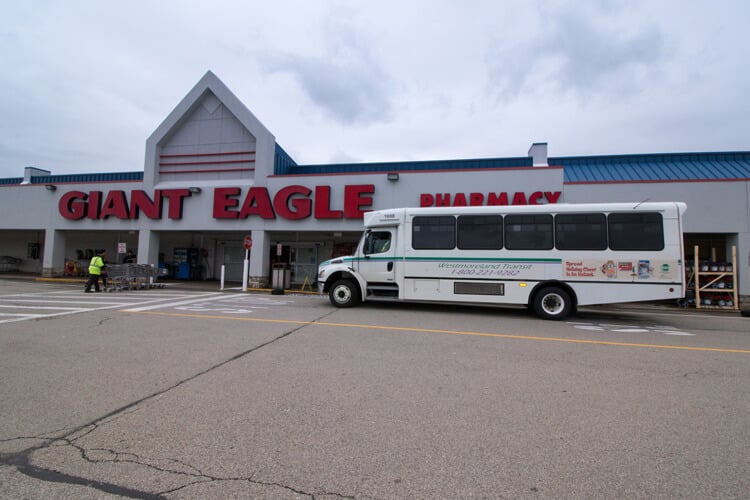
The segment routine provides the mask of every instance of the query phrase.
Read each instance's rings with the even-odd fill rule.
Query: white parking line
[[[0,324],[43,318],[51,318],[83,313],[128,307],[135,305],[150,304],[152,308],[166,307],[195,301],[212,300],[222,292],[192,292],[161,294],[148,296],[99,294],[87,296],[85,301],[69,300],[72,296],[80,297],[81,292],[66,291],[55,294],[47,292],[40,294],[11,294],[0,296],[0,308],[20,310],[17,314],[9,312],[1,313]],[[45,314],[36,314],[19,312],[23,309],[59,311]],[[187,301],[174,302],[177,299],[185,299],[189,297],[198,297]],[[75,304],[84,304],[89,307],[76,307]],[[45,304],[60,304],[55,306]],[[25,304],[39,304],[37,306]]]
[[[159,304],[136,308],[131,308],[124,310],[127,312],[139,312],[169,307],[183,306],[197,303],[216,300],[219,297],[223,295],[221,292],[214,292],[209,295],[203,294],[205,296],[194,299],[187,300],[179,302],[173,302],[166,304]]]
[[[48,310],[52,309],[57,310],[78,310],[83,308],[77,307],[69,307],[47,306],[32,306],[10,305],[0,305],[0,308],[26,309],[41,309]]]
[[[604,331],[618,333],[654,333],[667,335],[684,336],[694,336],[695,334],[678,329],[674,327],[663,325],[647,325],[641,326],[601,323],[597,324],[585,322],[578,322],[572,321],[567,323],[577,329],[591,331]]]
[[[84,304],[88,305],[92,304],[92,301],[78,301],[66,299],[50,300],[24,299],[14,299],[6,301],[12,303],[55,303],[78,304]],[[123,304],[119,301],[117,302],[103,301],[96,300],[96,304],[107,304],[111,305],[118,304]]]

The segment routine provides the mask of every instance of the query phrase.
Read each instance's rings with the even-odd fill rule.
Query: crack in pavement
[[[85,486],[107,493],[130,498],[147,499],[162,499],[171,494],[202,483],[233,481],[245,482],[266,487],[276,487],[314,499],[320,496],[332,496],[338,498],[356,498],[352,496],[331,492],[306,492],[284,484],[247,477],[221,477],[211,475],[191,465],[176,459],[153,459],[137,455],[104,448],[86,448],[76,443],[102,426],[119,418],[139,410],[142,405],[207,374],[264,348],[334,314],[335,310],[321,316],[308,324],[300,325],[266,342],[244,351],[199,372],[168,387],[120,407],[90,422],[77,427],[68,427],[55,431],[43,433],[36,436],[21,436],[13,438],[0,439],[0,443],[31,440],[42,441],[41,443],[27,448],[19,452],[0,453],[0,466],[10,466],[26,476],[43,481]],[[83,460],[92,464],[115,463],[126,463],[142,466],[158,472],[183,476],[193,480],[181,486],[155,493],[122,486],[113,483],[89,479],[33,464],[32,456],[35,452],[56,447],[70,447],[77,450]]]

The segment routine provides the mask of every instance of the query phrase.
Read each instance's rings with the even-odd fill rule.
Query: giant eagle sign
[[[259,217],[263,219],[277,219],[298,220],[312,217],[316,219],[361,219],[365,212],[372,210],[375,187],[372,183],[343,186],[343,206],[334,207],[331,200],[332,186],[321,185],[311,188],[300,185],[286,186],[271,194],[266,187],[249,187],[244,195],[241,187],[216,187],[213,191],[212,215],[214,219],[246,219],[250,217]],[[61,196],[58,207],[61,216],[70,220],[92,219],[99,220],[114,218],[125,220],[134,220],[142,217],[160,221],[165,215],[169,219],[182,219],[184,205],[193,196],[188,188],[178,189],[156,189],[151,196],[143,190],[131,190],[128,194],[125,190],[99,191],[69,191]],[[535,191],[530,193],[518,192],[510,194],[506,192],[478,193],[458,193],[420,194],[419,199],[420,206],[515,205],[556,203],[562,193],[558,191],[550,192]]]

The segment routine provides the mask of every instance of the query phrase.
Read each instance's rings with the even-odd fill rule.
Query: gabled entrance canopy
[[[275,146],[275,138],[270,132],[227,87],[217,76],[209,70],[151,135],[147,140],[144,173],[144,189],[197,184],[203,186],[242,182],[246,184],[265,185],[265,178],[273,173]]]

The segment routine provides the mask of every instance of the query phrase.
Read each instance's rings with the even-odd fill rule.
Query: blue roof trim
[[[296,165],[284,171],[275,170],[275,175],[300,175],[323,174],[360,173],[376,173],[394,171],[416,171],[478,169],[525,167],[532,167],[532,158],[527,157],[511,158],[471,159],[398,162],[356,163],[306,165]]]
[[[549,166],[564,168],[564,183],[653,182],[719,180],[750,180],[750,151],[740,152],[689,153],[555,157],[549,157]],[[299,165],[276,143],[274,165],[274,175],[295,175],[361,173],[376,173],[392,171],[418,171],[532,167],[531,157],[394,162]],[[31,184],[143,181],[144,172],[116,172],[64,175],[37,176],[31,178]],[[0,185],[21,185],[23,177],[0,179]]]
[[[33,184],[73,183],[111,182],[143,181],[144,172],[115,172],[113,173],[98,173],[42,176],[32,176],[30,184],[35,185]],[[0,185],[19,185],[23,182],[24,178],[12,178],[8,179],[0,179]]]
[[[282,147],[275,143],[274,173],[279,175],[288,173],[291,169],[298,166],[296,162],[292,158]]]
[[[575,157],[561,157],[549,158],[549,164],[564,167],[564,183],[648,182],[688,181],[705,180],[743,180],[750,179],[750,152],[720,152],[718,153],[680,153]]]

